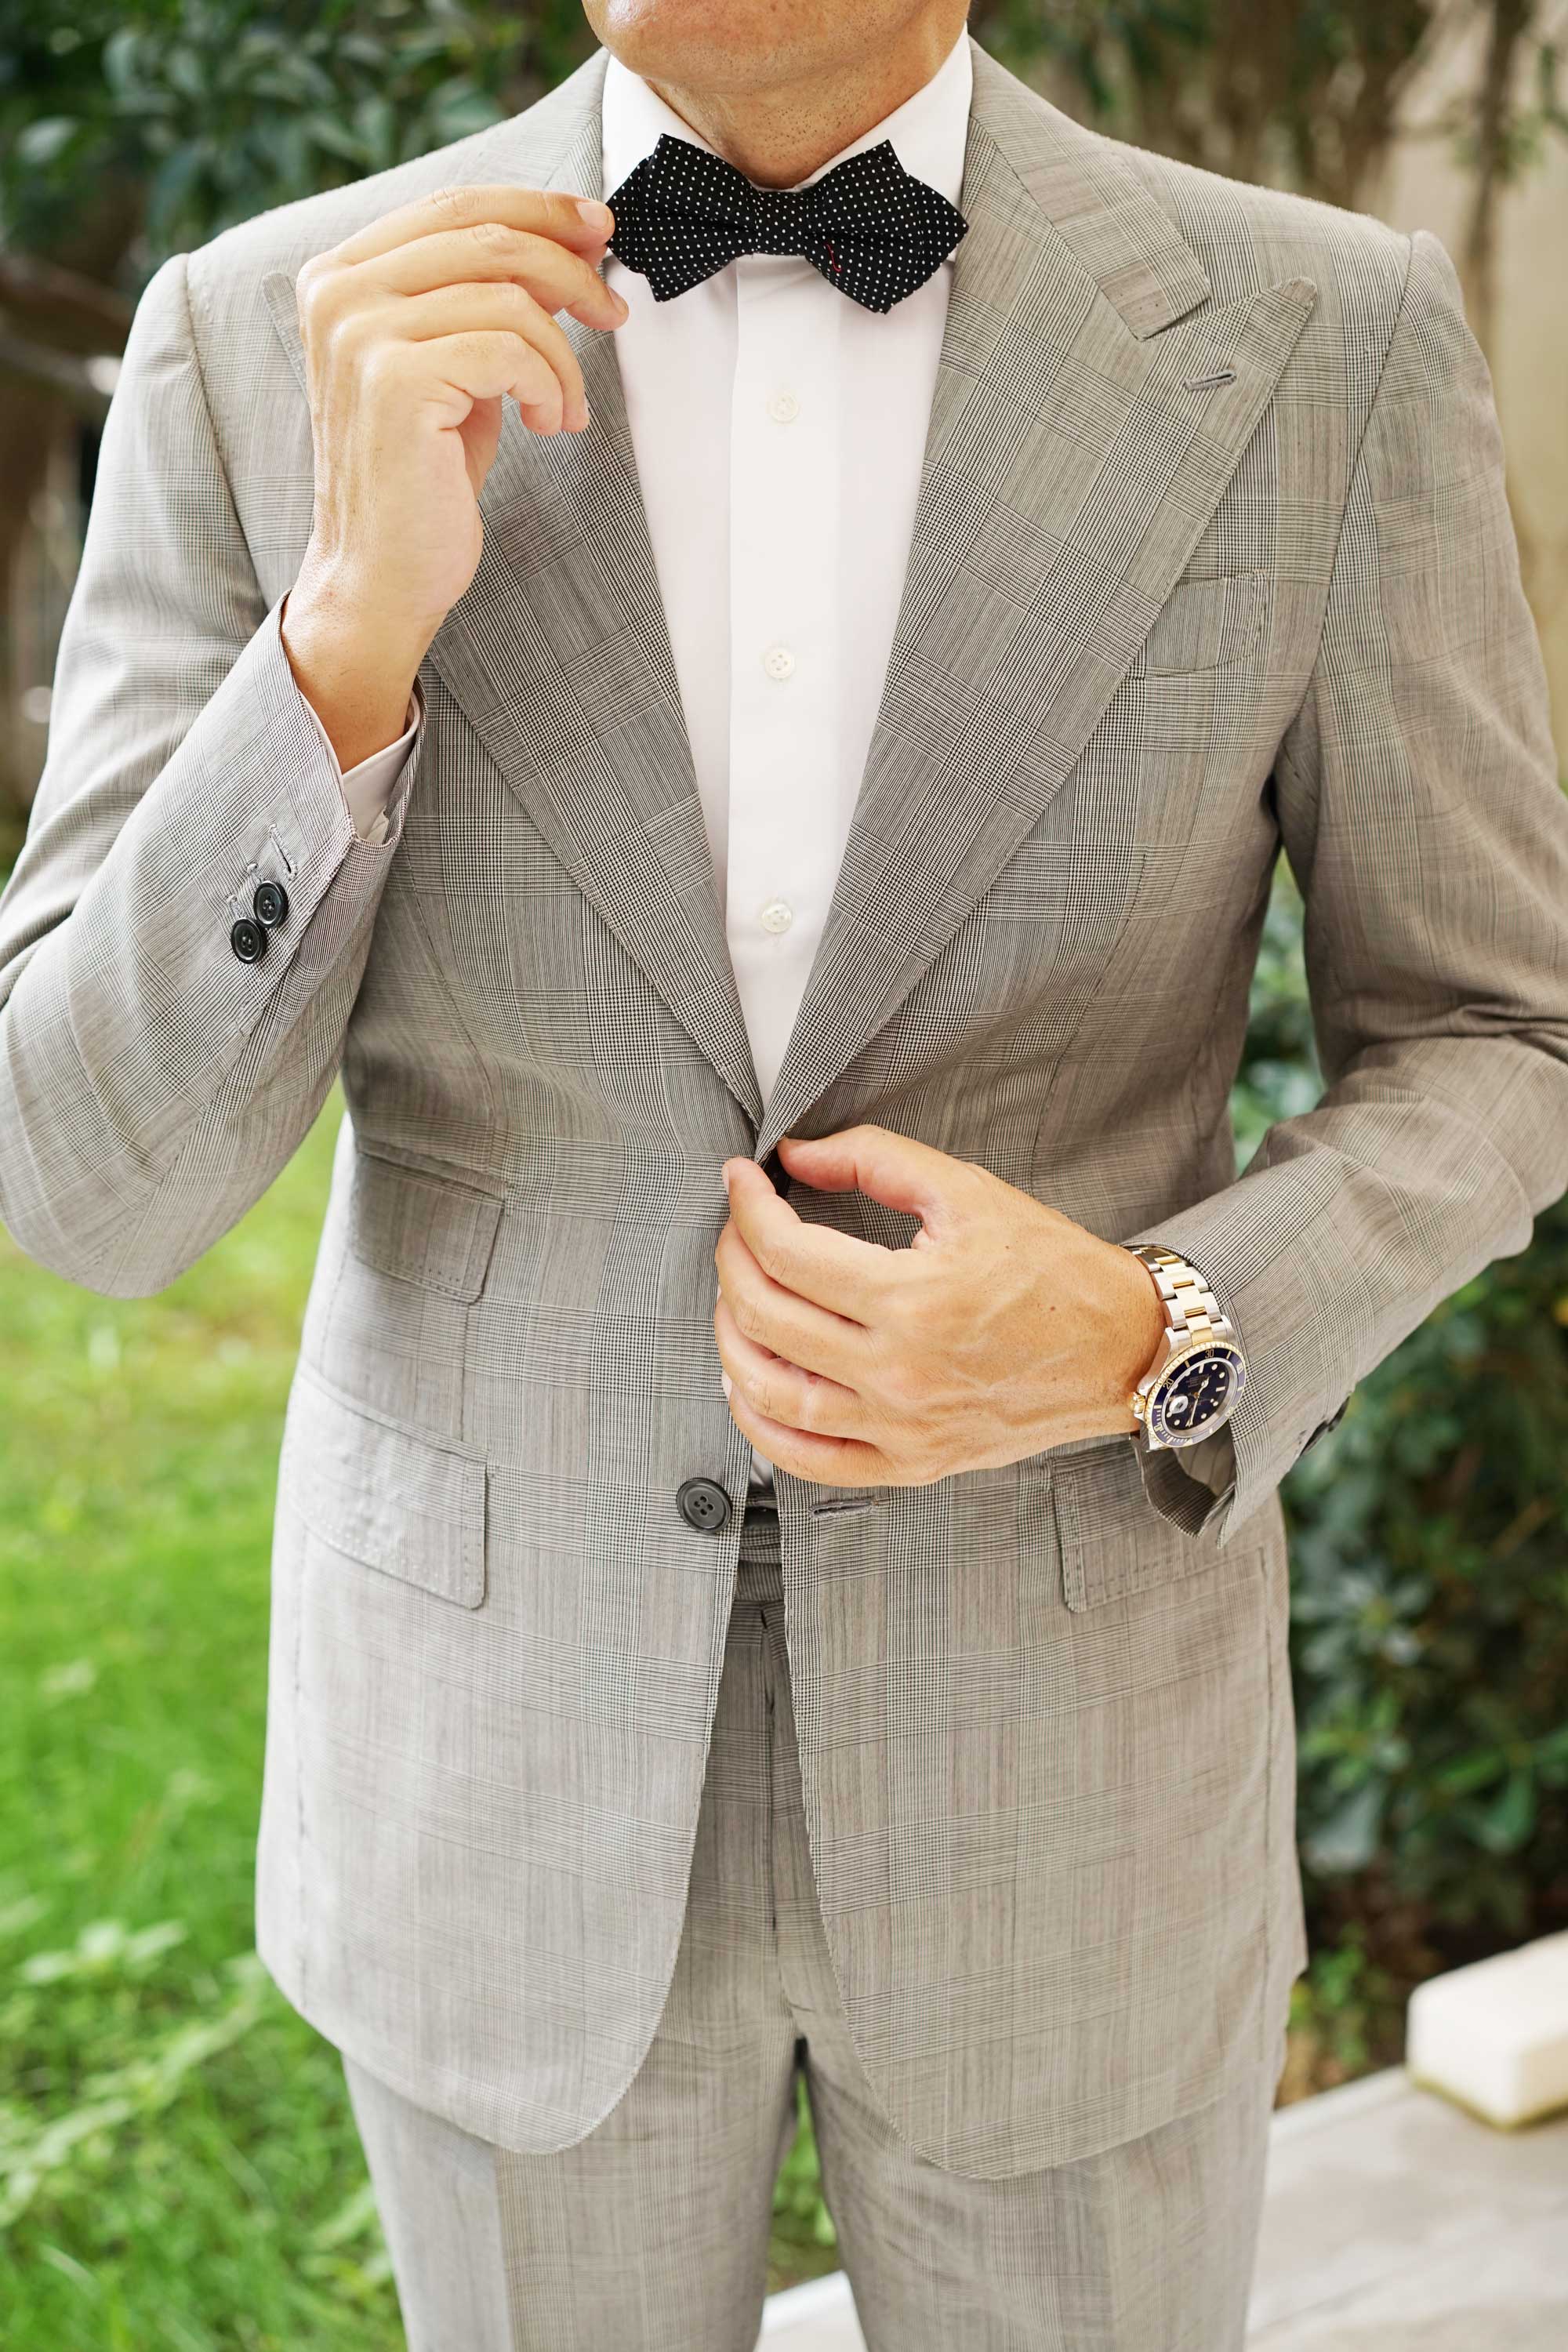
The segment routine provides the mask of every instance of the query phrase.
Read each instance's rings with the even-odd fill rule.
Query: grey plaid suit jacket
[[[258,1937],[277,1982],[321,2031],[405,2095],[502,2145],[544,2152],[584,2137],[622,2095],[653,2034],[678,1948],[749,1459],[722,1393],[711,1326],[723,1158],[871,1119],[983,1164],[1110,1239],[1162,1238],[1206,1268],[1247,1346],[1253,1377],[1233,1424],[1181,1460],[1098,1439],[914,1488],[831,1489],[778,1473],[783,1569],[813,1855],[837,1977],[870,2087],[900,2136],[938,2166],[988,2178],[1076,2158],[1182,2115],[1275,2050],[1302,1949],[1280,1478],[1369,1368],[1568,1185],[1568,809],[1555,782],[1540,656],[1521,590],[1489,379],[1438,243],[1124,148],[1067,120],[978,50],[952,293],[898,634],[842,874],[778,1086],[764,1114],[736,999],[610,340],[575,330],[595,422],[583,436],[536,438],[509,412],[485,494],[482,563],[423,665],[427,713],[381,847],[357,841],[276,634],[310,530],[312,454],[293,285],[303,259],[419,192],[495,180],[598,191],[601,52],[528,112],[434,154],[258,218],[160,268],[138,308],[61,652],[47,774],[0,919],[0,1211],[24,1247],[72,1280],[117,1295],[164,1286],[232,1225],[292,1154],[340,1069],[348,1106],[280,1458]],[[1324,1098],[1274,1128],[1238,1181],[1227,1108],[1271,870],[1282,843],[1301,885]],[[285,880],[290,912],[259,964],[237,961],[227,934],[260,875]],[[799,1213],[898,1246],[913,1223],[871,1202],[797,1190]],[[717,1534],[686,1524],[675,1490],[700,1473],[738,1506]]]

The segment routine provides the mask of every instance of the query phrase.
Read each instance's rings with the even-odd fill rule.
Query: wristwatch
[[[1247,1382],[1246,1360],[1233,1328],[1202,1275],[1176,1253],[1155,1244],[1130,1245],[1151,1273],[1167,1320],[1160,1349],[1129,1401],[1151,1449],[1191,1445],[1215,1433],[1229,1419]]]

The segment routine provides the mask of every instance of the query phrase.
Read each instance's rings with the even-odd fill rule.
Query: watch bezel
[[[1199,1338],[1176,1348],[1159,1370],[1146,1392],[1143,1419],[1146,1431],[1163,1446],[1173,1448],[1196,1444],[1218,1431],[1228,1421],[1246,1386],[1247,1362],[1238,1343],[1226,1337]],[[1194,1427],[1178,1432],[1165,1427],[1163,1404],[1176,1375],[1187,1370],[1197,1358],[1223,1356],[1231,1367],[1232,1377],[1226,1401]]]

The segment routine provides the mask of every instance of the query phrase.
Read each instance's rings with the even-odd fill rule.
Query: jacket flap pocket
[[[467,1608],[477,1608],[484,1599],[487,1478],[485,1462],[365,1412],[301,1369],[290,1398],[279,1470],[292,1504],[311,1531],[345,1555]]]
[[[470,1301],[481,1295],[503,1205],[501,1198],[456,1178],[420,1171],[359,1145],[356,1153],[348,1221],[348,1244],[359,1259],[381,1271],[459,1300]]]
[[[1178,582],[1162,608],[1132,664],[1132,674],[1161,675],[1206,671],[1246,661],[1256,650],[1265,612],[1269,574],[1258,570],[1237,574]]]
[[[1053,1468],[1052,1487],[1065,1601],[1069,1609],[1080,1611],[1108,1601],[1123,1598],[1210,1566],[1235,1564],[1247,1554],[1247,1547],[1222,1548],[1215,1531],[1192,1536],[1163,1517],[1146,1497],[1134,1437],[1130,1435],[1108,1447],[1058,1462]]]

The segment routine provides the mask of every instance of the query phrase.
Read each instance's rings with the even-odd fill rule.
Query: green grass
[[[268,1542],[281,1423],[342,1106],[335,1093],[312,1136],[261,1203],[200,1264],[156,1299],[106,1301],[37,1269],[0,1234],[0,2312],[4,2352],[398,2352],[404,2337],[336,2053],[288,2008],[259,1971],[252,1952],[252,1871],[263,1740]],[[835,2264],[806,2130],[779,2183],[770,2283],[779,2284]]]

